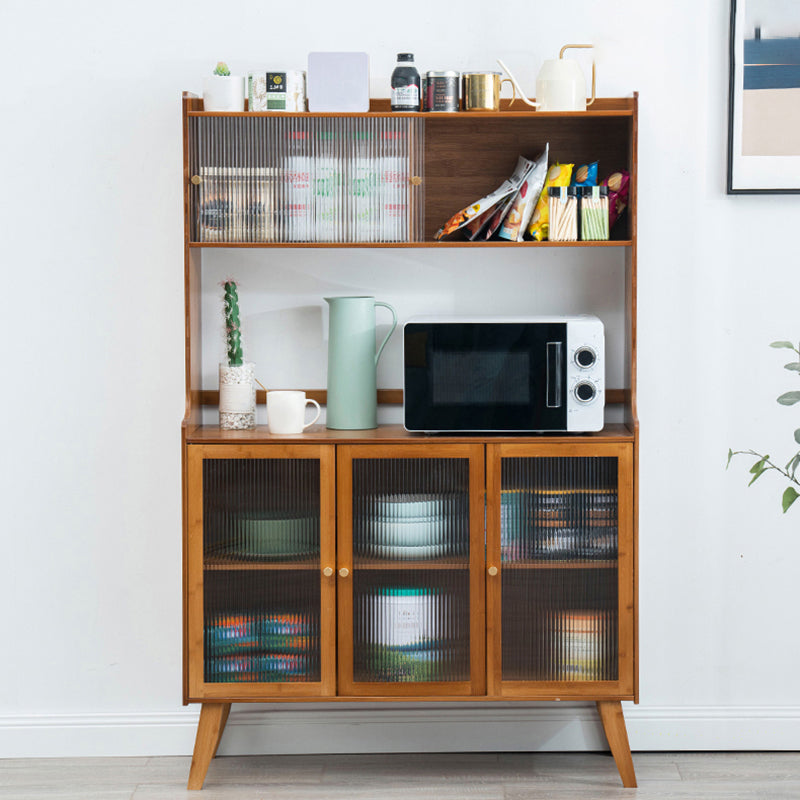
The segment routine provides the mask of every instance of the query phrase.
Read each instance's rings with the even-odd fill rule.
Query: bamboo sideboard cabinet
[[[638,701],[637,616],[636,213],[637,97],[599,100],[587,112],[541,113],[513,103],[496,113],[392,114],[383,100],[365,114],[206,113],[199,98],[183,94],[186,335],[186,411],[182,426],[183,499],[184,703],[202,703],[188,788],[201,789],[233,702],[466,700],[471,701],[594,701],[624,786],[636,786],[621,700]],[[535,282],[537,252],[567,247],[591,268],[593,254],[610,247],[625,277],[616,312],[623,321],[615,368],[623,384],[606,390],[607,402],[618,418],[596,434],[419,436],[392,424],[365,431],[333,431],[318,425],[299,435],[271,436],[265,427],[235,432],[203,423],[203,407],[218,403],[216,388],[202,373],[202,255],[207,248],[268,248],[271,262],[287,247],[441,247],[523,248]],[[631,174],[628,209],[605,242],[434,242],[435,231],[450,215],[503,182],[520,154],[533,158],[549,143],[551,162],[599,163]],[[308,202],[307,174],[336,189]],[[379,403],[403,402],[400,389],[379,390]],[[367,176],[377,165],[385,177],[376,183]],[[325,392],[306,390],[323,403]]]

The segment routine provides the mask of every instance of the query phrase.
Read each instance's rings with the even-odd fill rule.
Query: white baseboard
[[[219,755],[397,752],[542,751],[587,751],[608,749],[594,704],[562,703],[556,704],[489,706],[408,706],[234,705],[222,742]],[[191,706],[182,711],[55,715],[0,716],[0,757],[52,757],[188,755],[192,751],[199,707]],[[623,703],[631,746],[634,751],[762,750],[800,750],[800,707],[649,707]]]

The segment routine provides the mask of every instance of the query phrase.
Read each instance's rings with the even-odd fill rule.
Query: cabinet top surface
[[[483,119],[523,117],[530,118],[546,118],[563,117],[572,118],[610,116],[632,116],[636,107],[638,95],[619,98],[598,98],[586,111],[570,112],[547,112],[537,111],[519,100],[511,101],[505,99],[501,100],[500,110],[496,112],[472,112],[462,111],[445,113],[441,112],[391,112],[390,100],[382,98],[371,98],[369,112],[341,112],[337,113],[291,112],[276,111],[270,112],[204,112],[202,99],[191,93],[183,92],[183,98],[187,103],[187,113],[192,116],[306,117],[361,117],[368,116],[417,117],[433,120]]]
[[[186,427],[186,443],[191,444],[208,444],[212,443],[231,444],[243,443],[254,444],[323,444],[372,443],[391,444],[400,443],[423,444],[467,443],[472,444],[490,443],[559,444],[576,444],[589,441],[622,442],[632,442],[635,436],[623,423],[608,424],[601,432],[582,434],[540,434],[518,435],[464,434],[446,434],[430,435],[408,432],[400,425],[384,425],[370,430],[331,430],[322,425],[316,425],[299,435],[282,435],[270,434],[266,426],[258,426],[254,429],[242,431],[222,430],[217,426],[203,425]]]

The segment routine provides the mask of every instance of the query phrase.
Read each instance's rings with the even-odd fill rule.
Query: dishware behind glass
[[[306,397],[305,392],[288,390],[272,390],[267,392],[267,420],[270,433],[281,434],[298,434],[316,422],[319,418],[321,411],[319,404],[314,400]],[[317,411],[315,418],[305,424],[305,409],[308,404],[315,406]]]

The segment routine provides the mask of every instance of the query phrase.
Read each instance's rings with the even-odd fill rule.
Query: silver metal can
[[[426,75],[426,84],[424,110],[432,112],[457,112],[459,108],[459,73],[455,71],[428,71]]]

